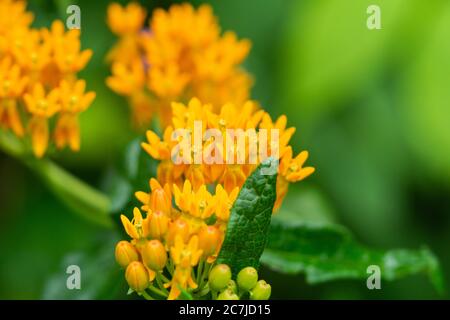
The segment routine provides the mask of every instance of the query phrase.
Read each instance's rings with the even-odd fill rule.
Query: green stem
[[[168,294],[157,288],[153,286],[149,286],[149,288],[148,289],[153,292],[165,298],[167,298]]]
[[[194,294],[198,297],[201,297],[207,295],[210,291],[210,289],[207,283],[204,287],[204,288]]]
[[[104,227],[112,227],[113,224],[108,214],[110,206],[110,202],[107,196],[77,178],[47,158],[38,159],[29,153],[23,142],[10,132],[0,132],[0,149],[9,155],[19,160],[39,176],[50,189],[67,205],[73,209],[73,211],[89,221]]]
[[[162,276],[160,272],[159,271],[156,275],[156,281],[161,290],[167,294],[168,294],[168,290],[165,288],[162,280],[161,277]]]
[[[168,263],[166,267],[171,276],[172,276],[174,272],[174,268],[173,264],[172,259],[169,259]]]
[[[202,275],[203,267],[206,262],[202,259],[201,259],[198,265],[197,271],[197,275],[196,282],[198,284],[200,284],[200,282]]]
[[[160,275],[163,280],[163,281],[167,282],[171,282],[170,281],[166,276],[163,275],[165,274],[160,273]]]
[[[210,264],[205,261],[205,266],[203,270],[202,274],[200,278],[200,283],[198,284],[200,289],[201,290],[205,284],[206,285],[208,282],[208,278],[210,269],[213,264],[212,263]]]
[[[147,300],[155,300],[154,298],[149,295],[146,291],[142,291],[140,294]]]

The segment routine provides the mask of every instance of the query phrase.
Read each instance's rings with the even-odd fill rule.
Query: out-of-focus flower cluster
[[[95,97],[95,92],[85,92],[86,82],[77,78],[77,73],[85,67],[92,54],[92,50],[81,50],[80,39],[80,31],[73,29],[65,32],[63,22],[55,20],[50,28],[37,29],[30,27],[33,20],[33,13],[26,11],[26,1],[2,0],[0,4],[0,126],[4,129],[9,129],[19,137],[24,137],[28,131],[30,135],[34,154],[38,157],[42,157],[46,152],[50,139],[50,127],[54,128],[52,138],[57,148],[62,148],[68,145],[74,151],[79,150],[80,146],[78,115],[89,107]],[[56,119],[49,124],[49,119]]]
[[[149,181],[150,192],[138,191],[135,195],[142,204],[141,209],[135,208],[133,213],[134,217],[131,221],[124,215],[120,216],[126,233],[131,237],[131,241],[121,241],[117,244],[115,254],[117,262],[126,269],[125,277],[131,288],[141,294],[147,289],[169,299],[176,299],[181,294],[181,290],[193,289],[201,295],[206,283],[209,269],[216,258],[224,238],[224,234],[232,205],[237,196],[238,191],[237,187],[230,193],[225,192],[221,185],[217,185],[215,193],[211,194],[204,186],[194,191],[189,181],[185,182],[181,190],[176,186],[171,187],[166,183],[163,188],[154,178]],[[170,292],[166,291],[170,286]]]
[[[170,102],[175,101],[186,101],[194,96],[211,105],[217,111],[225,103],[241,104],[248,99],[252,79],[240,66],[250,50],[250,42],[246,40],[238,40],[233,32],[220,33],[220,28],[210,6],[204,4],[196,10],[189,4],[172,5],[168,11],[156,9],[153,13],[148,26],[145,26],[146,10],[136,3],[130,3],[125,8],[115,3],[108,7],[108,23],[112,32],[119,36],[119,40],[108,56],[108,61],[112,63],[112,74],[107,80],[107,85],[118,94],[128,97],[135,123],[139,126],[148,125],[154,113],[158,113],[164,127],[171,121]]]

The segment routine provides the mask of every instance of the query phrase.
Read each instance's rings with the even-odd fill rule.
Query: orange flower
[[[80,29],[72,29],[64,33],[64,25],[62,21],[57,20],[53,22],[50,30],[44,29],[43,32],[43,38],[50,44],[53,54],[55,63],[62,74],[75,73],[83,69],[92,56],[93,51],[88,49],[81,51],[81,46],[79,38],[80,36]]]
[[[0,125],[5,128],[9,128],[18,136],[23,136],[24,132],[21,119],[17,107],[17,99],[23,92],[27,83],[28,78],[22,75],[20,67],[16,64],[13,64],[11,58],[7,56],[0,61]]]
[[[140,208],[145,211],[160,211],[170,216],[172,209],[172,196],[169,184],[164,184],[164,189],[156,179],[152,178],[149,180],[149,184],[151,192],[149,193],[139,191],[135,193],[136,198],[144,205]]]
[[[124,214],[120,216],[122,223],[127,234],[133,239],[138,240],[142,238],[146,238],[149,234],[148,225],[148,218],[143,218],[141,213],[138,208],[134,208],[133,213],[134,218],[130,221]]]
[[[216,204],[215,213],[218,219],[222,221],[227,222],[229,218],[231,208],[233,205],[237,197],[240,189],[236,187],[228,194],[222,186],[219,183],[216,187],[216,191],[215,195],[216,199]]]
[[[109,5],[107,13],[107,19],[108,25],[113,32],[118,35],[131,34],[138,32],[142,27],[145,19],[146,13],[145,9],[138,4],[134,2],[130,2],[126,7],[122,7],[117,3],[113,3]]]
[[[127,96],[139,91],[143,88],[145,81],[145,77],[144,68],[141,61],[135,60],[128,65],[118,62],[114,63],[112,67],[112,71],[113,75],[107,78],[106,82],[109,87],[116,92],[122,95],[126,95]]]
[[[193,236],[187,245],[183,242],[181,237],[179,236],[175,238],[175,245],[170,250],[172,259],[176,267],[171,282],[166,285],[166,287],[172,287],[168,297],[169,300],[177,299],[181,292],[180,287],[186,289],[189,287],[193,289],[197,288],[197,285],[191,275],[191,271],[193,266],[197,265],[202,254],[202,250],[198,246],[198,236]]]
[[[41,158],[47,149],[49,137],[49,131],[47,119],[53,116],[60,108],[59,97],[60,97],[58,89],[54,89],[46,95],[43,85],[39,83],[33,87],[32,93],[28,93],[24,95],[24,98],[28,111],[33,115],[29,123],[29,128],[32,138],[32,144],[34,153],[37,157]]]
[[[96,96],[95,92],[90,91],[85,93],[86,83],[84,80],[78,80],[74,83],[70,83],[64,79],[60,85],[61,107],[62,112],[75,113],[79,113],[85,111],[89,107]]]
[[[294,158],[292,158],[292,148],[288,147],[281,160],[279,169],[280,175],[288,181],[292,182],[296,182],[302,180],[312,174],[316,170],[312,167],[302,167],[306,161],[308,157],[308,151],[303,151]]]
[[[213,196],[208,192],[205,185],[202,185],[196,192],[192,190],[191,183],[186,179],[183,188],[181,192],[177,185],[173,185],[173,190],[176,204],[183,212],[187,212],[191,215],[203,219],[209,218],[213,214],[215,207],[215,200]]]

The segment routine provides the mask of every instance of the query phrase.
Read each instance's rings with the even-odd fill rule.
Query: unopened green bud
[[[270,298],[271,292],[271,286],[264,281],[265,280],[260,280],[250,292],[250,299],[253,300],[267,300]]]
[[[218,295],[217,300],[239,300],[239,298],[236,293],[235,293],[230,289],[226,289]]]
[[[244,291],[248,291],[252,289],[256,284],[258,280],[258,274],[255,268],[251,267],[248,267],[244,268],[238,273],[237,278],[237,283],[240,289]]]
[[[228,265],[224,264],[219,264],[214,267],[210,272],[209,277],[209,286],[211,290],[216,291],[220,291],[224,289],[227,285],[231,279],[231,270]]]

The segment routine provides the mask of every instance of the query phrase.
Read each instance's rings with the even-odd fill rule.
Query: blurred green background
[[[306,148],[311,153],[308,163],[318,169],[314,175],[291,189],[280,215],[297,215],[300,219],[338,222],[347,226],[364,244],[383,249],[400,247],[413,248],[426,244],[440,259],[448,288],[450,270],[450,2],[446,0],[313,0],[306,1],[258,0],[210,1],[223,29],[236,31],[239,36],[251,39],[253,48],[244,66],[254,75],[255,84],[252,94],[274,116],[287,114],[290,125],[297,127],[292,143],[296,152]],[[70,212],[32,173],[14,159],[0,152],[0,299],[79,298],[124,298],[126,290],[122,273],[113,261],[114,236],[108,231],[89,224]],[[105,24],[107,1],[61,1],[29,0],[29,9],[35,13],[35,26],[49,26],[53,18],[66,18],[65,7],[77,3],[81,9],[82,47],[94,49],[94,57],[80,76],[87,79],[89,89],[97,91],[97,99],[82,117],[82,150],[76,154],[64,152],[54,156],[55,161],[95,187],[102,188],[109,168],[120,159],[125,146],[133,138],[126,102],[108,89],[104,81],[109,72],[104,56],[115,40]],[[368,290],[364,281],[340,281],[314,286],[307,285],[303,276],[283,276],[263,268],[262,274],[273,286],[273,298],[376,299],[440,298],[424,276],[415,276],[391,283],[382,282],[382,290]],[[65,267],[72,262],[79,264],[83,272],[82,293],[59,293],[58,288],[66,280]],[[366,9],[372,3],[381,7],[382,30],[368,30]],[[150,11],[155,7],[169,7],[172,1],[141,1]],[[99,246],[107,249],[99,253]]]

